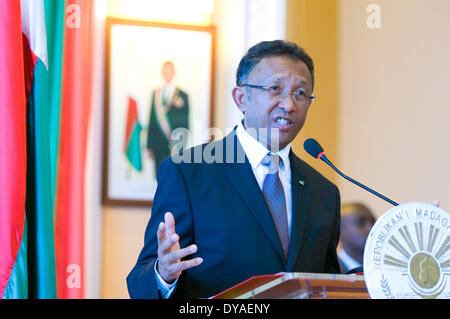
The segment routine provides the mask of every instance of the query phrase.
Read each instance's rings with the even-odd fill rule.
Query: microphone
[[[338,170],[328,159],[325,155],[325,153],[321,145],[313,138],[310,138],[304,141],[304,147],[305,151],[313,157],[323,160],[326,163],[332,168],[340,175],[349,181],[357,185],[375,195],[395,206],[398,206],[399,204],[386,197],[353,179],[347,176]]]

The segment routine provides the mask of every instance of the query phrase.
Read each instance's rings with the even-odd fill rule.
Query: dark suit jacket
[[[187,298],[210,297],[255,275],[291,272],[340,273],[336,250],[339,236],[340,220],[340,196],[337,187],[300,159],[291,150],[290,157],[292,177],[292,221],[289,254],[286,262],[272,217],[246,157],[244,162],[236,163],[237,154],[243,151],[234,131],[223,140],[210,144],[206,144],[187,150],[193,157],[195,152],[216,150],[214,154],[225,162],[229,142],[234,142],[234,160],[229,163],[182,163],[176,164],[169,158],[163,161],[158,174],[158,186],[153,203],[152,214],[145,233],[145,243],[135,266],[127,278],[128,290],[131,298],[159,298],[153,266],[157,257],[157,243],[156,234],[158,225],[167,211],[173,212],[175,219],[175,230],[180,236],[181,248],[193,243],[198,246],[198,252],[188,258],[203,257],[203,263],[197,267],[184,271],[178,280],[176,289],[172,297]]]
[[[152,91],[152,98],[149,125],[147,136],[147,148],[153,152],[155,163],[155,168],[157,173],[162,160],[170,155],[170,149],[169,142],[162,130],[159,123],[156,110],[156,92]],[[168,102],[166,114],[172,131],[178,128],[189,128],[189,99],[187,93],[177,87],[171,101]],[[176,102],[180,103],[180,105],[176,106]]]

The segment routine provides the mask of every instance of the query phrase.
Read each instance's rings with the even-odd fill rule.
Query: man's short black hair
[[[285,56],[295,60],[299,60],[305,63],[311,75],[312,83],[312,90],[314,87],[314,66],[312,58],[300,47],[296,44],[292,42],[280,40],[275,40],[273,41],[264,41],[252,46],[241,60],[238,67],[236,77],[236,85],[240,86],[245,83],[246,79],[255,66],[264,58],[271,57]]]

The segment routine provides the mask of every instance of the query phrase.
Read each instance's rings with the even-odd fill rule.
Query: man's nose
[[[295,111],[296,107],[292,94],[288,92],[284,92],[281,98],[279,106],[285,110],[286,112],[290,112]]]

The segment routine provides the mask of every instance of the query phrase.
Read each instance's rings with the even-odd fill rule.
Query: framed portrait
[[[213,26],[200,26],[169,24],[146,21],[108,18],[106,31],[105,106],[104,132],[103,187],[103,205],[151,206],[157,185],[157,171],[162,160],[171,154],[173,147],[173,133],[178,129],[185,129],[189,133],[185,148],[207,142],[203,133],[213,126],[213,113],[215,30]]]

